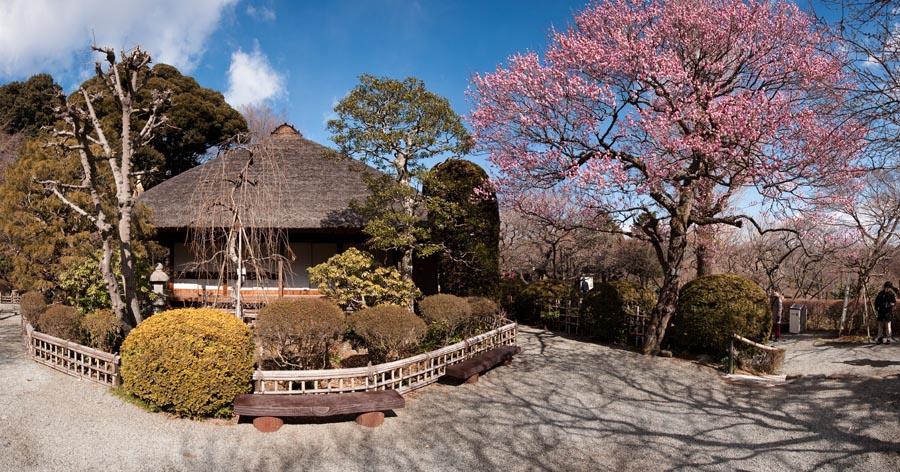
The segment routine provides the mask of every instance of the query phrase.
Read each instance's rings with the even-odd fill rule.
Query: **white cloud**
[[[28,76],[38,72],[68,70],[83,63],[89,63],[100,57],[83,55],[93,41],[98,45],[127,50],[138,44],[154,56],[154,62],[174,65],[184,72],[192,72],[205,50],[205,42],[218,26],[224,12],[239,0],[147,0],[125,1],[91,0],[6,0],[0,4],[0,77]]]
[[[247,14],[251,17],[255,19],[269,21],[273,21],[277,18],[274,9],[265,6],[255,7],[252,5],[248,5],[246,9]]]
[[[228,73],[228,89],[225,95],[226,101],[235,108],[245,105],[255,105],[282,95],[285,90],[285,81],[284,76],[276,71],[270,64],[267,57],[260,51],[258,46],[250,53],[246,53],[239,49],[232,54],[231,63]]]

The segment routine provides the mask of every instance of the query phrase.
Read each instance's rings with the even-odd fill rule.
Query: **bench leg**
[[[368,427],[373,428],[380,426],[384,421],[385,416],[384,412],[371,412],[359,414],[355,420],[357,424]]]
[[[278,431],[283,424],[283,420],[281,418],[273,417],[258,417],[253,419],[253,424],[258,431],[266,433]]]
[[[469,377],[465,382],[467,384],[471,384],[476,383],[478,382],[479,374],[476,373]]]

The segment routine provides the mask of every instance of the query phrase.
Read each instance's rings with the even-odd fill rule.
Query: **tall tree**
[[[650,241],[665,273],[642,350],[646,354],[658,353],[676,304],[689,234],[694,227],[721,224],[739,226],[750,219],[730,207],[735,192],[752,185],[766,201],[787,208],[802,206],[810,197],[821,197],[823,188],[848,178],[862,132],[855,123],[833,117],[844,98],[839,89],[846,83],[841,60],[829,51],[828,41],[813,19],[795,6],[783,2],[702,0],[687,2],[659,0],[610,0],[590,5],[576,17],[570,30],[554,32],[543,61],[536,52],[511,57],[506,68],[475,77],[471,120],[476,140],[500,171],[499,183],[506,193],[525,197],[536,189],[559,187],[580,197],[584,206],[615,216],[624,232]]]
[[[148,187],[161,180],[178,174],[199,164],[210,149],[247,130],[247,124],[241,114],[228,105],[220,92],[200,86],[193,77],[182,75],[175,67],[165,64],[158,64],[151,68],[147,65],[139,72],[146,81],[135,94],[133,108],[137,110],[152,108],[156,97],[164,93],[169,95],[169,105],[166,112],[167,122],[156,128],[152,139],[135,151],[135,170],[145,171],[156,170],[140,180],[144,186]],[[108,84],[103,77],[95,76],[80,86],[90,95],[98,98],[93,110],[106,131],[105,137],[113,147],[120,147],[121,114],[119,102],[115,95],[108,92]],[[133,118],[135,128],[144,127],[149,116],[138,112]],[[123,64],[118,64],[120,76],[126,74]],[[81,93],[76,91],[70,99],[80,100]]]
[[[30,136],[34,136],[45,126],[51,125],[55,118],[54,109],[57,105],[57,96],[61,89],[49,74],[37,74],[22,82],[13,81],[0,87],[0,123],[4,132],[8,134],[16,134],[20,133]]]
[[[137,194],[135,190],[135,157],[137,150],[149,144],[160,127],[169,121],[162,113],[171,96],[171,91],[153,91],[151,103],[145,108],[139,105],[139,96],[153,75],[150,69],[151,55],[137,47],[129,52],[122,51],[119,63],[114,49],[92,46],[94,50],[104,55],[108,67],[105,71],[100,61],[96,63],[96,79],[107,87],[103,94],[90,92],[86,86],[82,86],[76,95],[68,99],[60,95],[60,117],[64,125],[54,131],[55,143],[63,152],[78,154],[81,167],[80,182],[74,183],[51,179],[40,181],[47,189],[75,212],[90,221],[102,247],[100,269],[109,292],[113,310],[126,327],[134,327],[143,320],[138,295],[132,234]],[[107,137],[107,133],[113,132],[109,125],[105,126],[95,108],[107,94],[113,98],[118,114],[117,142]],[[110,210],[104,205],[102,194],[104,190],[103,175],[98,167],[105,163],[114,185],[115,197],[114,209]],[[81,203],[66,197],[67,190],[82,190],[89,195],[89,202]],[[121,285],[113,270],[114,245],[118,246],[119,268],[121,272]]]
[[[4,215],[0,220],[0,273],[11,285],[21,290],[53,291],[57,284],[59,274],[63,272],[72,257],[86,256],[92,253],[94,248],[90,222],[71,212],[65,203],[54,197],[48,199],[44,187],[34,181],[53,179],[72,182],[79,180],[80,167],[74,159],[60,159],[52,149],[47,149],[45,140],[36,138],[27,141],[17,149],[16,158],[3,174],[5,179],[0,187],[0,214]],[[68,196],[69,200],[79,204],[89,203],[86,193],[72,190]]]
[[[328,122],[328,128],[341,153],[357,158],[373,165],[384,173],[386,178],[371,180],[372,197],[368,204],[370,219],[364,231],[370,236],[369,244],[373,249],[398,251],[401,255],[398,267],[405,280],[412,280],[414,251],[426,244],[427,232],[422,223],[424,209],[420,195],[413,187],[424,170],[426,159],[445,155],[462,156],[470,150],[470,138],[460,118],[452,109],[448,100],[428,91],[421,79],[407,78],[401,81],[367,75],[362,75],[359,83],[335,108],[336,118]],[[414,297],[411,292],[408,302],[411,309]]]
[[[500,219],[497,198],[491,187],[487,173],[475,163],[465,160],[451,159],[432,168],[423,184],[423,192],[429,201],[428,225],[432,242],[444,247],[439,257],[439,279],[441,291],[461,296],[479,296],[496,297],[499,284],[499,257]]]

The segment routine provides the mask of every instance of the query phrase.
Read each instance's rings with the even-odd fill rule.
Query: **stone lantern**
[[[152,288],[151,300],[153,313],[158,314],[166,309],[168,302],[167,284],[169,280],[169,276],[164,272],[162,263],[158,263],[155,269],[150,276],[150,281]]]

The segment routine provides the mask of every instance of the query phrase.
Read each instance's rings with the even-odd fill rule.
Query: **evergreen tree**
[[[498,204],[496,196],[491,188],[487,173],[475,163],[464,160],[449,160],[434,167],[425,181],[423,190],[429,202],[429,214],[428,221],[432,242],[443,247],[439,264],[439,280],[441,291],[460,296],[475,296],[496,297],[499,283],[499,247],[500,221]]]

